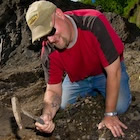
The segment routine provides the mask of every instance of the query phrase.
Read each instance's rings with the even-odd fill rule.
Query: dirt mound
[[[136,101],[133,97],[132,105],[131,106],[125,115],[120,116],[120,119],[124,122],[125,122],[129,129],[125,130],[124,129],[125,135],[125,137],[121,138],[114,138],[111,133],[110,131],[105,128],[102,130],[98,130],[97,127],[98,124],[101,120],[103,116],[104,100],[100,95],[94,98],[90,97],[86,97],[85,99],[81,98],[74,104],[69,106],[64,110],[59,110],[55,118],[56,127],[53,133],[51,134],[45,134],[38,132],[35,128],[33,120],[22,114],[22,122],[25,128],[26,129],[19,130],[16,124],[13,116],[11,110],[9,110],[5,108],[1,109],[7,114],[0,116],[1,121],[1,125],[5,127],[0,128],[1,133],[0,136],[0,140],[8,140],[21,139],[25,140],[29,139],[38,140],[47,140],[45,139],[52,140],[82,140],[80,139],[89,140],[96,140],[100,139],[109,140],[138,140],[140,136],[140,122],[139,124],[140,118],[140,104],[136,103]],[[29,111],[35,114],[39,116],[39,112],[34,110]],[[34,101],[32,101],[31,103],[30,101],[30,106],[33,105]],[[26,103],[29,105],[29,102]],[[33,110],[33,107],[29,107],[32,108]]]

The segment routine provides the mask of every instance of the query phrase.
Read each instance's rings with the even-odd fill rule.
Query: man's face
[[[53,29],[50,33],[50,35],[46,36],[46,41],[47,39],[48,43],[55,45],[55,47],[61,50],[67,48],[69,44],[71,41],[71,35],[72,37],[71,33],[72,34],[68,23],[64,17],[58,16],[57,17],[57,13],[55,13],[52,19],[54,24]]]

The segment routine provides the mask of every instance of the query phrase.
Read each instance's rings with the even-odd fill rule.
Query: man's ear
[[[64,19],[65,16],[62,10],[58,8],[56,10],[56,16],[58,16],[60,18]]]

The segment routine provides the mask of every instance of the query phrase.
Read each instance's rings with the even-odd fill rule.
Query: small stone
[[[60,135],[55,136],[56,139],[59,140],[61,139]]]
[[[88,104],[89,103],[89,99],[85,99],[85,103]]]

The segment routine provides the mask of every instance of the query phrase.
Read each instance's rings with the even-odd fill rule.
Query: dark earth
[[[112,13],[108,13],[104,12],[110,22],[114,28],[121,38],[125,46],[125,50],[124,55],[125,61],[127,68],[128,73],[130,77],[130,85],[131,91],[133,96],[131,105],[127,112],[119,117],[128,127],[128,129],[123,131],[125,132],[125,137],[114,138],[109,130],[105,128],[99,131],[97,127],[103,116],[104,110],[104,99],[99,95],[95,97],[78,98],[76,103],[67,107],[65,110],[59,110],[54,120],[56,125],[54,132],[51,134],[45,134],[38,132],[35,128],[33,120],[23,114],[22,114],[22,122],[24,126],[24,129],[20,130],[19,129],[14,118],[11,105],[11,96],[17,96],[20,102],[21,107],[37,116],[41,115],[41,113],[43,106],[43,100],[44,92],[46,87],[43,72],[40,61],[40,44],[36,45],[31,45],[31,37],[30,32],[25,21],[25,15],[28,5],[34,1],[32,0],[0,0],[0,62],[0,132],[0,140],[70,140],[140,140],[140,29],[135,26],[137,25],[128,23],[128,21],[119,15]],[[95,7],[78,3],[71,2],[68,0],[54,0],[53,2],[64,11],[68,10],[84,8],[90,8],[97,9],[102,11],[101,7]]]

